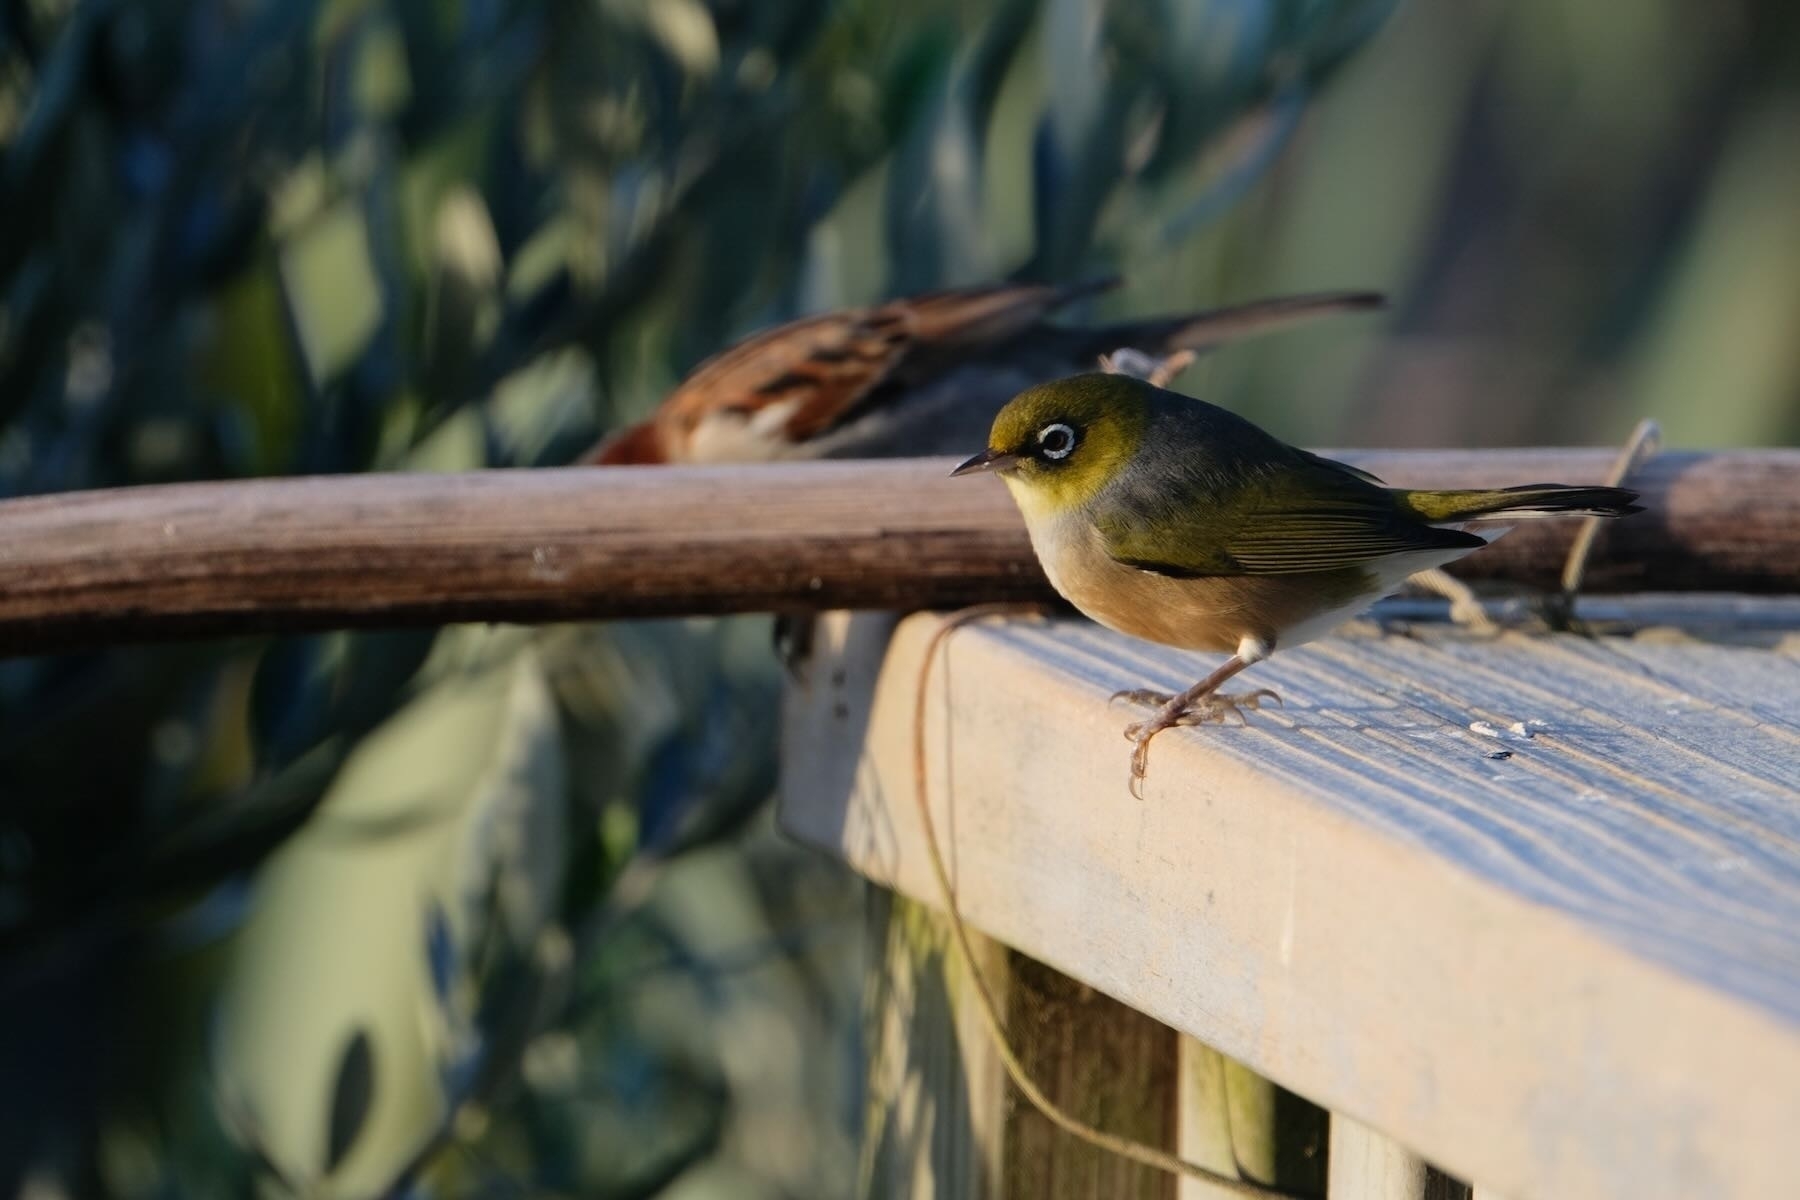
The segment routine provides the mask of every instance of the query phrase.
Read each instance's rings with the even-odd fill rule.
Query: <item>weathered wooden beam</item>
[[[564,469],[448,475],[374,475],[175,485],[35,497],[0,503],[0,653],[17,654],[147,639],[470,621],[538,622],[774,610],[932,607],[1049,596],[1016,512],[997,481],[946,479],[949,461],[935,459],[721,468]],[[1660,589],[1800,591],[1800,450],[1662,455],[1635,477],[1650,510],[1606,530],[1587,575],[1587,590]],[[1613,455],[1592,449],[1480,452],[1339,452],[1399,485],[1484,486],[1539,481],[1592,482],[1604,476]],[[1462,563],[1462,574],[1554,588],[1575,522],[1531,523]]]
[[[1338,1112],[1350,1113],[1458,1176],[1514,1196],[1755,1197],[1787,1193],[1800,1170],[1800,1044],[1800,684],[1792,654],[1764,647],[1658,638],[1350,636],[1312,643],[1258,665],[1255,682],[1287,700],[1239,725],[1173,730],[1156,744],[1143,800],[1128,793],[1118,688],[1183,686],[1217,661],[1139,644],[1076,621],[980,623],[944,640],[927,679],[921,661],[943,619],[921,614],[903,622],[883,657],[886,623],[825,621],[815,663],[787,697],[780,810],[783,827],[877,882],[933,904],[938,894],[917,811],[916,725],[923,688],[924,786],[966,922]]]

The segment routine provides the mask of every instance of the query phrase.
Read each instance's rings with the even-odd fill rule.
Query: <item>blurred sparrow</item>
[[[1380,308],[1383,298],[1372,292],[1330,292],[1256,301],[1214,310],[1100,326],[1055,326],[1045,320],[1054,310],[1117,284],[1106,280],[1068,286],[1009,284],[934,292],[799,319],[757,333],[699,364],[648,418],[605,439],[580,461],[603,464],[755,462],[788,459],[913,456],[947,453],[983,439],[1005,401],[1032,385],[1091,370],[1106,356],[1105,369],[1165,382],[1199,354],[1220,344],[1332,313]]]

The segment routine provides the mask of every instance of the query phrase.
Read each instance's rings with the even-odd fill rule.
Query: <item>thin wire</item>
[[[973,947],[959,910],[930,811],[927,782],[926,715],[927,684],[938,649],[950,633],[962,626],[993,615],[1016,614],[1026,610],[1015,604],[987,604],[968,607],[948,616],[926,645],[921,665],[914,710],[913,761],[916,800],[932,867],[965,972],[972,982],[986,1029],[1010,1080],[1022,1095],[1052,1123],[1082,1141],[1154,1169],[1204,1180],[1241,1195],[1306,1200],[1302,1195],[1219,1172],[1142,1142],[1103,1131],[1070,1114],[1048,1097],[1030,1076],[1009,1041],[996,1002],[976,962]]]
[[[1633,471],[1660,450],[1661,432],[1658,423],[1650,418],[1641,419],[1621,449],[1606,479],[1607,486],[1619,487]],[[1589,517],[1583,523],[1571,547],[1562,575],[1562,591],[1571,608],[1582,583],[1595,539],[1604,519],[1599,517]]]

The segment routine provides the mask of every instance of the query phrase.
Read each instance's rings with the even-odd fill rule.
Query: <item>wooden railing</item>
[[[909,609],[1050,596],[1016,512],[996,480],[947,479],[948,459],[724,468],[561,469],[452,475],[376,475],[177,485],[47,496],[0,503],[0,653],[27,653],[129,640],[467,621],[536,622],[768,610]],[[1585,591],[1688,589],[1800,592],[1800,450],[1659,455],[1632,476],[1650,511],[1608,528],[1586,574]],[[1481,452],[1339,452],[1400,486],[1489,486],[1533,481],[1592,482],[1605,476],[1614,455],[1607,451],[1521,450]],[[1573,524],[1538,522],[1454,566],[1465,575],[1555,588]]]

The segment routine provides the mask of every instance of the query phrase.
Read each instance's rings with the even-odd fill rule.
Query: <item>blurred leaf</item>
[[[1136,10],[1140,20],[1119,22],[1115,39],[1124,55],[1146,62],[1159,78],[1158,122],[1154,152],[1143,165],[1144,174],[1153,181],[1186,164],[1224,128],[1258,103],[1270,86],[1270,70],[1293,50],[1276,42],[1282,14],[1298,7],[1284,0],[1205,0],[1201,3],[1162,2]]]
[[[0,209],[16,215],[21,211],[21,195],[34,173],[42,171],[57,139],[63,135],[80,101],[93,41],[114,7],[112,0],[91,0],[73,7],[66,25],[59,31],[47,59],[36,73],[31,99],[22,122],[0,158]],[[23,248],[25,229],[15,226],[12,239],[0,232],[0,275],[9,273],[17,261],[17,249],[8,254],[8,248]],[[46,188],[33,197],[40,205],[52,199]]]
[[[393,416],[409,418],[397,437],[386,437],[380,457],[384,466],[406,455],[419,425],[441,420],[471,398],[470,379],[477,375],[500,322],[504,303],[501,289],[504,266],[495,231],[481,196],[466,184],[449,184],[438,194],[435,211],[429,215],[433,238],[427,265],[417,371],[422,400],[416,410],[396,405],[390,412],[390,434],[396,427]],[[466,466],[486,465],[479,456]]]
[[[1273,99],[1250,145],[1203,190],[1164,222],[1160,236],[1165,244],[1177,243],[1189,236],[1199,227],[1225,214],[1243,198],[1247,191],[1263,178],[1283,151],[1298,128],[1305,109],[1307,94],[1302,85],[1294,84]]]
[[[596,403],[597,385],[593,364],[582,351],[571,349],[540,356],[533,365],[500,381],[484,411],[496,443],[497,455],[490,463],[527,465],[565,463],[589,444],[593,435],[592,415]]]
[[[1793,334],[1800,325],[1800,273],[1757,269],[1768,256],[1794,262],[1800,252],[1800,158],[1791,152],[1800,130],[1800,105],[1788,100],[1751,114],[1726,150],[1714,187],[1706,199],[1693,239],[1679,259],[1632,390],[1641,413],[1657,418],[1677,445],[1702,446],[1791,443],[1800,433],[1800,344]]]
[[[473,1027],[474,948],[492,936],[514,946],[529,946],[558,892],[566,789],[555,713],[534,655],[522,654],[506,669],[446,680],[415,700],[355,749],[308,829],[288,842],[261,875],[222,1003],[216,1070],[226,1094],[257,1119],[256,1139],[285,1176],[365,1193],[388,1186],[447,1118],[444,1073],[481,1045]],[[381,1060],[383,1085],[370,1102],[360,1135],[337,1162],[319,1151],[339,1144],[328,1124],[340,1086],[336,1051],[353,1036],[366,1036],[372,1057]],[[432,913],[441,913],[457,953],[446,997],[443,935],[432,935]],[[340,920],[320,922],[318,906],[327,896]],[[357,936],[346,939],[341,921],[352,922]]]
[[[334,736],[357,739],[388,718],[399,704],[407,686],[432,649],[436,637],[428,630],[347,632],[281,639],[267,647],[257,665],[250,702],[251,724],[260,759],[265,766],[282,764]]]
[[[329,1174],[338,1168],[363,1127],[373,1105],[375,1086],[374,1052],[366,1032],[359,1028],[354,1030],[339,1062],[327,1126],[327,1143],[323,1160],[325,1173]]]
[[[709,75],[718,68],[720,49],[711,14],[698,0],[603,0],[604,4],[624,23],[638,24],[691,76],[700,77]]]
[[[1034,17],[1038,0],[1006,0],[986,23],[977,39],[963,54],[932,64],[931,105],[913,125],[888,174],[887,225],[889,256],[896,270],[891,289],[902,292],[983,281],[995,275],[983,226],[984,149],[994,105],[1003,78]]]
[[[373,118],[385,118],[399,111],[410,97],[411,81],[405,54],[405,44],[398,31],[384,24],[373,27],[361,41],[354,66],[353,94],[358,108]]]
[[[315,387],[334,380],[356,361],[382,321],[385,305],[382,286],[372,260],[367,220],[361,204],[351,198],[337,203],[284,248],[280,262],[283,288],[296,330],[300,350]]]
[[[1033,201],[1038,243],[1032,260],[1022,273],[1030,279],[1065,280],[1081,273],[1102,208],[1120,180],[1132,116],[1149,81],[1133,64],[1123,67],[1111,64],[1102,11],[1082,0],[1047,0],[1046,75],[1054,81],[1033,144]]]
[[[306,392],[297,382],[300,364],[294,355],[273,263],[257,265],[218,292],[208,307],[213,320],[204,343],[196,356],[196,380],[213,395],[224,399],[246,415],[254,431],[254,453],[247,469],[265,473],[283,468],[301,422],[300,408]]]

